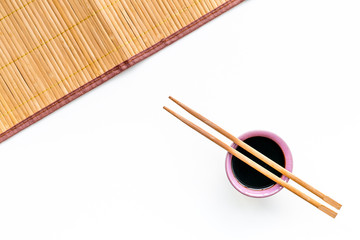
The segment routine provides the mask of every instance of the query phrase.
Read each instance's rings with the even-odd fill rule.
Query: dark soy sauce
[[[234,156],[232,156],[232,168],[234,175],[240,183],[244,185],[249,188],[258,189],[262,189],[267,188],[272,186],[276,183],[268,178],[245,163]],[[282,150],[277,143],[270,139],[265,137],[255,136],[257,137],[252,137],[243,141],[275,162],[285,168],[285,159],[284,154]],[[259,159],[240,147],[237,147],[237,151],[238,151],[270,171],[279,177],[283,175],[277,171],[266,164]]]

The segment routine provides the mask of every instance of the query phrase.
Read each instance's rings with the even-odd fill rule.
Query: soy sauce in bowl
[[[234,156],[232,156],[232,169],[235,176],[237,180],[245,186],[249,188],[256,189],[263,189],[268,188],[276,184],[275,182],[270,179],[248,165]],[[255,136],[244,140],[244,142],[252,147],[272,160],[283,167],[285,167],[285,159],[284,154],[282,150],[277,143],[272,140],[268,138],[259,136]],[[257,163],[273,173],[279,177],[283,175],[277,171],[269,166],[265,163],[245,150],[238,146],[236,149],[238,151]]]

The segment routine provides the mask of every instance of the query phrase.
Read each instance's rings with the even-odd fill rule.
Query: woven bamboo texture
[[[241,0],[107,0],[48,0],[0,0],[0,142],[26,127],[129,67],[152,54],[232,7],[241,2]]]

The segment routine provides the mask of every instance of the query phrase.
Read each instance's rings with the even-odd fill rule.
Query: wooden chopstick
[[[295,194],[311,204],[330,216],[334,218],[336,217],[337,213],[323,205],[318,202],[297,189],[274,174],[261,166],[244,155],[239,152],[235,149],[223,142],[193,123],[166,107],[163,108],[184,123],[198,132],[224,149],[244,162],[269,178]]]
[[[342,205],[305,182],[286,169],[276,163],[258,151],[236,137],[223,129],[203,116],[182,103],[170,96],[169,98],[185,110],[198,119],[217,131],[232,141],[237,145],[244,149],[276,170],[297,183],[320,198],[327,203],[332,206],[339,210],[342,206]]]

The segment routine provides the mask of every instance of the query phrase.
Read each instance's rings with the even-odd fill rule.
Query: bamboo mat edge
[[[162,40],[156,44],[125,61],[79,88],[61,98],[22,121],[0,135],[0,143],[4,141],[50,114],[67,104],[93,89],[129,68],[139,62],[147,58],[192,32],[205,24],[244,1],[245,0],[230,0],[183,28]]]

